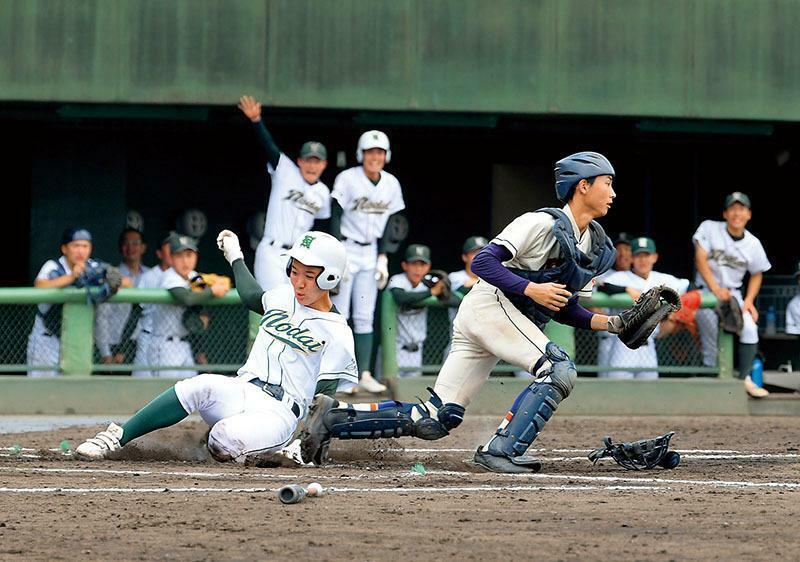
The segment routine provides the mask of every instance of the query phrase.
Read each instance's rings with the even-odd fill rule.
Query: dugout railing
[[[203,305],[204,313],[209,320],[208,329],[192,341],[193,356],[198,357],[202,353],[205,361],[188,364],[179,364],[168,360],[160,364],[135,364],[134,360],[136,340],[126,340],[127,348],[119,349],[127,360],[123,363],[109,364],[101,362],[98,348],[95,344],[95,306],[88,304],[86,289],[1,288],[0,295],[0,373],[13,374],[24,374],[29,371],[50,370],[69,376],[85,376],[91,374],[126,375],[135,370],[187,372],[195,371],[224,373],[236,371],[245,361],[258,324],[258,318],[243,307],[236,291],[232,290],[223,297],[213,299]],[[57,363],[33,365],[27,362],[28,342],[39,304],[63,305],[61,313],[60,350]],[[121,289],[109,302],[113,304],[144,304],[165,305],[176,304],[168,292],[162,289],[132,289]]]
[[[660,376],[679,377],[696,376],[733,378],[733,336],[719,330],[717,362],[714,366],[704,366],[698,342],[690,332],[682,330],[674,334],[655,340],[660,364],[657,370]],[[447,351],[450,337],[450,319],[449,308],[433,296],[420,303],[428,308],[427,335],[423,347],[423,361],[420,366],[398,364],[396,345],[381,345],[379,357],[379,369],[382,377],[389,379],[403,377],[405,373],[420,371],[424,374],[435,374],[439,371]],[[545,330],[546,335],[565,349],[575,361],[579,374],[591,376],[602,371],[654,371],[653,367],[629,364],[616,364],[613,355],[604,366],[598,365],[597,359],[599,344],[599,333],[576,329],[550,321]],[[380,306],[381,342],[395,342],[398,335],[397,313],[398,308],[390,292],[386,290],[381,297]],[[610,296],[596,292],[591,299],[583,299],[582,304],[587,307],[610,309],[623,309],[632,305],[632,299],[624,294]],[[494,373],[507,375],[518,372],[519,368],[501,362],[494,368]],[[716,307],[716,298],[712,295],[704,295],[701,304],[704,309]]]
[[[200,341],[192,341],[193,351],[202,351],[205,361],[182,365],[167,361],[160,364],[137,364],[133,362],[133,348],[125,350],[126,361],[120,364],[101,363],[95,340],[95,307],[87,303],[86,289],[2,288],[0,294],[0,373],[23,374],[31,370],[52,369],[63,375],[84,376],[91,374],[127,375],[136,370],[187,372],[191,371],[232,373],[244,363],[259,320],[243,307],[235,290],[204,305],[211,321]],[[378,362],[382,377],[390,379],[418,369],[429,375],[440,371],[450,338],[450,315],[437,299],[430,297],[424,304],[429,307],[428,330],[421,367],[398,364],[395,344],[397,333],[397,308],[390,292],[384,291],[380,301],[381,343]],[[687,332],[657,340],[660,376],[716,376],[727,379],[733,376],[733,338],[720,331],[717,365],[711,367],[703,366],[696,341]],[[56,365],[31,365],[26,360],[27,343],[38,304],[63,304],[60,338],[60,354]],[[597,365],[597,334],[551,322],[545,331],[549,337],[564,347],[575,360],[581,375],[591,375],[599,371],[619,369],[612,359],[605,368]],[[175,304],[168,292],[160,289],[123,289],[111,299],[111,303],[146,303],[158,305]],[[609,296],[598,294],[584,302],[587,307],[626,308],[633,301],[626,295]],[[511,374],[519,369],[501,362],[494,371],[499,374]],[[622,370],[634,372],[653,368],[626,364]],[[702,307],[715,307],[713,294],[703,298]]]

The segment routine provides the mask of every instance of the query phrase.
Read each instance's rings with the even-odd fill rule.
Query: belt
[[[362,242],[352,239],[347,238],[343,238],[343,241],[349,241],[354,243],[358,245],[366,247],[366,246],[370,246],[373,244],[370,242],[366,243]]]
[[[267,394],[273,398],[282,402],[285,394],[284,389],[279,385],[270,384],[258,378],[253,378],[249,382],[262,389]],[[290,399],[292,413],[299,419],[301,416],[301,411],[297,403]]]
[[[156,335],[156,337],[163,337],[168,341],[188,341],[188,338],[184,337],[176,336],[162,336]],[[148,330],[142,329],[141,332],[145,334],[152,335],[154,334]]]
[[[406,344],[401,346],[401,350],[402,349],[409,352],[418,352],[420,349],[420,344],[414,343],[412,344]]]

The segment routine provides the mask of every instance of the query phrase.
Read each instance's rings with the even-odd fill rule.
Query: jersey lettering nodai
[[[764,272],[770,269],[771,265],[759,239],[746,229],[742,239],[736,240],[728,233],[726,222],[707,220],[700,224],[693,237],[693,241],[706,251],[708,256],[707,260],[713,276],[721,287],[729,289],[740,289],[745,273],[754,274]],[[698,272],[695,282],[698,287],[705,287],[706,283]]]
[[[373,243],[383,235],[389,216],[405,208],[400,182],[393,175],[385,171],[380,171],[380,179],[377,185],[373,184],[365,174],[362,166],[357,166],[343,171],[335,179],[332,197],[342,206],[341,232],[343,237],[365,244]]]
[[[329,188],[319,180],[311,186],[305,181],[297,164],[281,152],[276,168],[268,164],[268,171],[273,179],[267,209],[264,232],[264,237],[271,242],[277,242],[284,246],[290,246],[304,233],[312,229],[314,220],[331,218]]]

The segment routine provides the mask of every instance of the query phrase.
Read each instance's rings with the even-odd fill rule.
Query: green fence
[[[165,349],[177,349],[192,354],[188,362],[183,354],[161,354],[159,363],[135,363],[136,349],[142,335],[136,316],[129,318],[130,314],[138,314],[136,305],[143,304],[158,307],[174,307],[175,302],[165,289],[123,289],[108,302],[116,305],[111,316],[117,315],[119,324],[134,328],[112,346],[117,362],[104,363],[98,346],[97,308],[87,303],[86,289],[61,289],[9,288],[0,290],[0,373],[24,374],[30,371],[64,375],[111,374],[126,375],[133,373],[158,376],[168,370],[174,376],[189,375],[197,371],[225,373],[237,370],[246,359],[257,318],[243,307],[235,290],[221,298],[211,299],[199,312],[208,328],[194,334],[163,335],[171,339]],[[61,305],[59,334],[46,340],[43,345],[56,345],[54,360],[46,362],[30,361],[31,357],[44,356],[48,353],[35,353],[36,345],[42,345],[41,329],[44,325],[42,313],[36,313],[48,305]],[[154,326],[152,337],[160,337],[161,326]]]
[[[703,365],[698,341],[687,331],[683,330],[656,340],[658,368],[633,365],[628,362],[621,364],[613,352],[606,355],[607,361],[598,361],[604,334],[583,330],[574,330],[570,327],[550,321],[545,331],[549,338],[565,348],[576,363],[579,373],[590,374],[605,371],[618,371],[635,372],[656,370],[660,375],[677,376],[716,376],[727,378],[733,377],[733,336],[720,330],[717,365],[712,366]],[[398,358],[397,347],[393,345],[382,345],[380,357],[382,377],[390,378],[420,371],[424,373],[438,373],[448,350],[453,312],[434,297],[430,297],[423,303],[428,309],[427,333],[422,350],[422,365],[403,364]],[[396,341],[398,333],[397,313],[398,308],[390,292],[386,291],[381,298],[381,339],[383,343]],[[614,309],[623,309],[632,305],[631,297],[623,294],[611,296],[598,293],[591,298],[583,301],[584,306]],[[500,362],[494,370],[498,373],[517,373],[520,368]],[[714,295],[705,295],[701,307],[712,308],[717,304]]]

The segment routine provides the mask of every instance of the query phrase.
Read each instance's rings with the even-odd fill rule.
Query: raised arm
[[[267,159],[273,168],[277,167],[280,157],[281,152],[268,130],[266,128],[261,117],[261,105],[256,99],[251,96],[243,95],[240,99],[238,106],[241,111],[247,116],[251,123],[261,146],[266,153]]]
[[[235,283],[240,299],[247,308],[261,315],[264,311],[262,299],[265,291],[260,286],[245,264],[237,235],[229,230],[222,230],[217,237],[217,243],[225,258],[230,264],[233,270]]]

